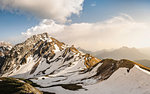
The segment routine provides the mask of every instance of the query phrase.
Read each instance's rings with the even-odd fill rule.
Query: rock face
[[[0,42],[0,70],[2,66],[3,66],[4,62],[8,55],[10,50],[11,50],[12,46],[11,44],[4,42]]]
[[[133,94],[138,90],[137,86],[140,87],[140,92],[135,94],[149,94],[150,90],[147,90],[147,89],[150,85],[150,83],[146,84],[146,82],[150,82],[147,78],[150,78],[149,72],[146,70],[150,70],[148,68],[134,62],[125,59],[119,60],[107,59],[101,60],[92,56],[89,54],[82,53],[73,46],[69,46],[53,38],[46,33],[42,33],[44,34],[35,35],[30,38],[29,38],[24,42],[16,45],[8,52],[7,59],[6,57],[3,63],[4,63],[1,69],[1,73],[2,77],[7,77],[24,78],[29,80],[33,82],[39,90],[46,92],[53,92],[57,94],[99,94],[100,91],[103,94],[121,94],[120,90],[124,90],[124,94]],[[121,79],[125,79],[125,83],[126,81],[133,84],[132,86],[128,86],[127,90],[125,89],[121,88],[121,84],[119,84],[121,80]],[[106,88],[110,89],[114,87],[115,85],[119,87],[120,89],[119,91],[117,88],[109,91],[106,90]],[[139,76],[142,76],[144,80],[140,81],[143,79]],[[119,79],[118,81],[116,77],[120,78]],[[131,76],[130,74],[134,75],[136,76]],[[117,75],[114,78],[113,75]],[[132,90],[128,90],[128,89],[132,88]],[[94,87],[98,88],[96,89],[96,91]],[[102,83],[106,82],[106,84]],[[136,81],[133,80],[136,79]]]

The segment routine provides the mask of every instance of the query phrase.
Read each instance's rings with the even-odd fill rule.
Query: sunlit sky
[[[19,39],[14,40],[19,36],[23,36],[21,33],[26,31],[36,26],[40,26],[40,23],[42,23],[43,19],[48,19],[53,20],[55,24],[65,26],[65,31],[63,31],[67,38],[77,45],[84,47],[88,49],[89,45],[95,45],[99,46],[94,49],[105,48],[111,48],[123,46],[140,47],[148,47],[150,46],[150,42],[148,41],[150,36],[150,26],[149,28],[150,22],[150,0],[70,0],[70,2],[67,2],[67,0],[62,0],[63,4],[65,4],[69,6],[65,9],[64,7],[64,11],[58,6],[62,4],[57,4],[59,0],[54,1],[52,0],[47,0],[43,1],[37,0],[24,0],[20,1],[18,0],[14,3],[15,0],[0,0],[0,41],[8,41],[12,42],[12,38],[17,44],[18,40]],[[83,40],[86,40],[89,35],[96,32],[100,37],[93,35],[97,38],[90,37],[86,44]],[[69,37],[68,30],[69,30],[73,33],[79,33],[72,39]],[[35,8],[42,2],[43,5],[39,6],[40,8],[39,11]],[[45,4],[44,3],[54,3],[52,4],[46,4],[49,7],[41,7]],[[85,31],[83,31],[79,29],[71,29],[74,28],[82,28],[82,26],[87,29],[82,29]],[[58,32],[57,34],[51,34],[57,37],[60,37]],[[70,43],[63,38],[59,38],[63,41]],[[75,41],[78,37],[83,37],[78,39],[81,39],[76,41]],[[56,4],[58,5],[56,6],[58,7],[52,6]],[[76,8],[72,10],[72,6]],[[80,32],[84,32],[84,34],[80,34]],[[47,11],[42,12],[42,9]],[[51,8],[55,8],[53,10],[49,9]],[[61,15],[65,15],[62,18]],[[78,2],[76,1],[82,1],[80,2],[76,3]],[[107,36],[104,38],[105,34]],[[37,5],[36,7],[36,3],[38,3]],[[81,8],[83,9],[79,9],[79,7]],[[34,30],[30,30],[31,32]],[[41,33],[44,32],[43,30]],[[124,36],[124,38],[121,37]],[[112,34],[112,39],[111,37]],[[96,41],[98,42],[93,42]],[[104,42],[106,43],[101,43]]]

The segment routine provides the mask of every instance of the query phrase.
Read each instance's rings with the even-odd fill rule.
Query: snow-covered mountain
[[[7,57],[4,62],[4,64],[1,69],[1,77],[8,77],[23,78],[28,79],[34,83],[38,89],[45,92],[49,92],[59,94],[116,94],[150,94],[150,73],[148,72],[150,69],[139,64],[125,59],[119,60],[107,59],[101,60],[92,56],[89,54],[85,54],[78,50],[73,46],[69,46],[57,40],[50,36],[46,33],[42,33],[44,34],[35,35],[28,39],[24,42],[16,45],[9,51]]]

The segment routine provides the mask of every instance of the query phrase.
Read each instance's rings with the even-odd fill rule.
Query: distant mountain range
[[[121,59],[127,59],[135,61],[146,66],[150,67],[150,48],[139,48],[141,49],[135,48],[124,47],[126,46],[122,47],[118,49],[107,49],[93,52],[91,51],[89,51],[81,48],[77,48],[80,50],[86,53],[88,53],[100,59],[105,59],[107,58],[118,59],[116,60]]]
[[[150,68],[150,60],[144,59],[140,59],[142,60],[135,60],[135,62],[139,63]]]
[[[150,57],[150,47],[145,47],[147,48],[142,48],[138,49],[140,52]],[[149,57],[148,59],[150,59]]]
[[[0,46],[2,55],[1,54],[0,58],[4,59],[1,61],[0,74],[1,75],[0,80],[0,91],[6,94],[48,94],[149,94],[150,92],[150,88],[149,90],[150,84],[150,68],[144,66],[133,61],[127,60],[129,57],[133,59],[142,58],[146,57],[145,55],[141,56],[141,52],[134,48],[129,48],[125,47],[111,51],[99,51],[97,57],[101,55],[100,58],[104,58],[108,56],[117,59],[122,58],[121,55],[128,58],[119,60],[109,59],[98,59],[88,53],[95,54],[90,52],[85,53],[77,49],[73,45],[69,46],[48,35],[46,32],[42,34],[34,35],[23,42],[14,46],[9,47],[5,46]],[[3,88],[7,86],[9,88]],[[133,57],[131,56],[136,55]]]

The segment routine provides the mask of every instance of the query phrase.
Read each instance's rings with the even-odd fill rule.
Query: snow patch
[[[137,67],[137,68],[145,73],[148,73],[146,74],[150,75],[150,72],[141,68],[137,65],[134,66]]]
[[[60,51],[58,46],[55,44],[54,43],[55,50],[54,51],[55,53],[59,51]]]

